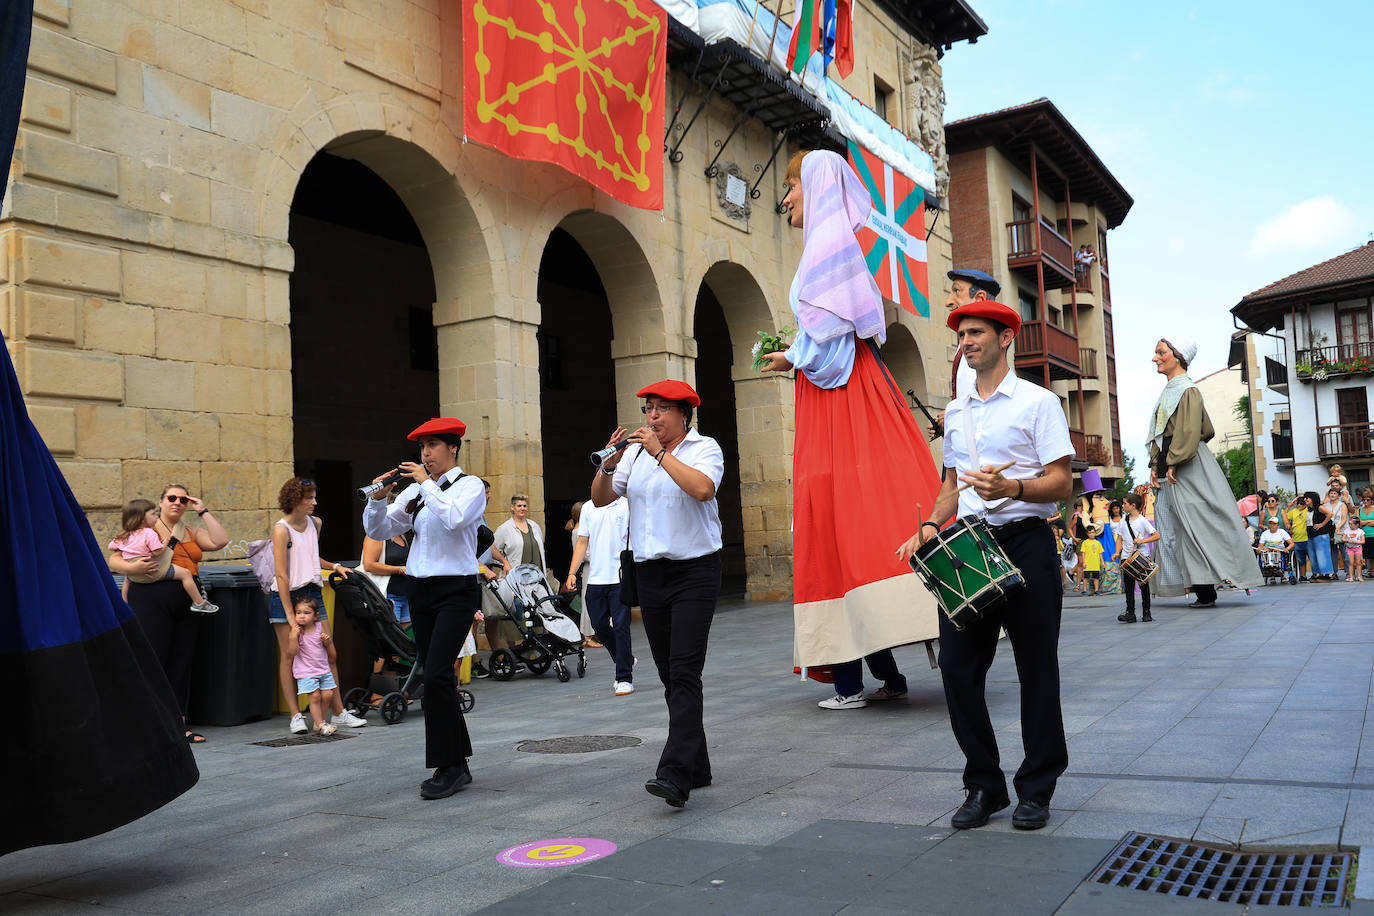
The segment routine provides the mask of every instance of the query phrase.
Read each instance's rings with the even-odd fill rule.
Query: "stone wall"
[[[199,0],[191,6],[111,0],[38,0],[19,142],[0,219],[0,320],[31,412],[104,544],[122,503],[177,481],[208,501],[235,540],[260,537],[274,517],[276,488],[294,470],[290,280],[295,254],[287,242],[292,198],[302,171],[320,149],[364,163],[396,190],[423,233],[434,273],[441,411],[466,419],[474,439],[464,450],[465,468],[491,479],[499,492],[540,492],[537,269],[545,240],[560,225],[586,249],[603,280],[611,309],[618,416],[631,416],[639,386],[667,375],[694,379],[693,307],[708,273],[734,342],[741,490],[752,595],[780,597],[790,592],[791,381],[753,375],[746,355],[756,330],[790,323],[786,295],[801,241],[775,213],[786,146],[746,218],[723,212],[702,169],[737,116],[729,104],[714,100],[683,144],[683,162],[667,168],[665,209],[660,213],[625,208],[553,166],[515,161],[463,140],[459,5],[397,0],[381,5],[290,0]],[[948,374],[949,343],[938,304],[932,319],[893,314],[915,338],[933,391]],[[747,176],[766,163],[775,137],[753,122],[734,136],[727,155]],[[947,223],[931,242],[932,299],[943,302],[949,245]],[[673,72],[667,94],[693,105],[704,88]]]

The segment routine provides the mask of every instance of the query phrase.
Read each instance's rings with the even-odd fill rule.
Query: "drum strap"
[[[959,398],[963,419],[963,434],[965,447],[974,470],[982,466],[976,443],[976,423],[975,416],[971,408],[971,393]],[[989,505],[979,497],[985,507],[979,515],[984,518],[989,514],[1014,501],[1014,497],[1008,497],[993,505]]]

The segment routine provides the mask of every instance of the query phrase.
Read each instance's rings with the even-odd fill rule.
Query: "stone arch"
[[[887,327],[887,341],[882,348],[882,355],[899,387],[900,392],[905,396],[908,389],[914,390],[918,398],[934,413],[935,408],[931,406],[932,398],[926,378],[924,361],[919,344],[910,329],[897,321]]]
[[[791,543],[789,527],[792,432],[792,385],[785,377],[758,374],[753,368],[752,347],[760,330],[776,330],[780,327],[762,287],[747,267],[733,260],[717,260],[706,266],[697,279],[692,331],[697,339],[697,385],[703,396],[701,429],[719,440],[726,454],[727,474],[718,495],[727,556],[737,563],[724,569],[726,588],[735,583],[752,598],[780,598],[790,593]],[[710,413],[712,400],[734,407],[729,417],[712,417]]]

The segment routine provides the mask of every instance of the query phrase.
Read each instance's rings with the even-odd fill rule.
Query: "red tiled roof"
[[[1251,299],[1276,297],[1307,290],[1367,280],[1374,281],[1374,241],[1278,280],[1249,294],[1242,300],[1242,304]]]

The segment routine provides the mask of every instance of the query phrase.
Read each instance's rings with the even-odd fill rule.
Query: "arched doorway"
[[[747,589],[747,568],[741,497],[741,467],[734,379],[734,356],[730,331],[721,305],[710,285],[704,281],[698,292],[695,311],[694,337],[697,343],[696,388],[703,402],[695,422],[702,435],[714,438],[722,449],[726,471],[716,495],[722,528],[722,596],[743,597]]]
[[[539,351],[540,414],[547,562],[561,578],[566,574],[571,560],[571,537],[563,528],[574,503],[589,498],[593,469],[588,455],[602,446],[617,424],[615,374],[611,350],[613,331],[607,295],[600,276],[588,253],[567,230],[555,227],[547,241],[540,264],[537,296],[541,309],[541,322],[537,336]],[[494,494],[493,520],[505,509],[510,494]],[[630,416],[618,420],[629,429],[640,425]]]
[[[424,239],[403,200],[380,176],[362,163],[321,151],[303,171],[292,202],[289,241],[295,253],[295,266],[290,278],[294,472],[315,479],[320,502],[319,515],[329,522],[322,530],[321,555],[333,560],[358,557],[363,538],[355,487],[415,453],[405,445],[405,435],[423,420],[439,414],[438,356],[432,310],[436,297],[434,273]]]
[[[909,329],[898,322],[887,327],[887,339],[881,350],[883,359],[887,365],[904,399],[910,405],[909,391],[913,391],[919,399],[933,414],[944,408],[932,405],[926,380],[924,364],[917,342]],[[917,410],[916,415],[919,424],[924,430],[928,425],[928,420]]]

